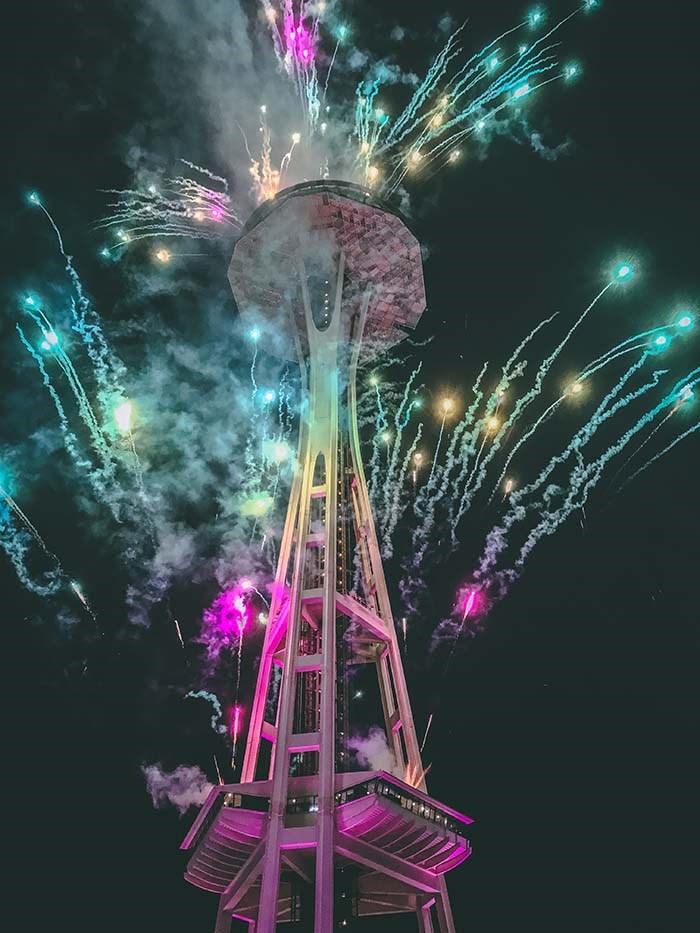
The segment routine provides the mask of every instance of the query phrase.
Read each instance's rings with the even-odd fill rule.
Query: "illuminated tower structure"
[[[215,787],[181,846],[191,853],[185,875],[187,881],[221,896],[215,933],[229,933],[232,917],[248,921],[250,933],[271,933],[283,922],[316,933],[363,927],[363,916],[412,912],[422,933],[455,931],[444,876],[472,853],[464,832],[471,819],[429,798],[362,464],[356,414],[356,372],[363,342],[394,345],[415,327],[426,305],[420,247],[400,216],[359,187],[339,182],[312,182],[288,189],[253,213],[235,247],[229,275],[239,311],[251,330],[259,329],[272,353],[300,362],[303,394],[298,454],[248,730],[247,744],[240,783]],[[387,739],[395,764],[391,772],[353,770],[348,747],[348,666],[375,664]]]

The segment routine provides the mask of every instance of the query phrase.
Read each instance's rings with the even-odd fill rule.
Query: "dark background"
[[[437,710],[429,747],[431,793],[472,815],[475,855],[450,881],[457,929],[479,933],[678,932],[697,929],[697,712],[698,618],[696,599],[698,444],[691,439],[617,497],[601,494],[590,504],[585,532],[576,519],[536,552],[521,583],[493,613],[485,632],[464,644],[444,681],[416,660],[408,664],[419,730],[429,710]],[[697,39],[700,17],[694,4],[672,0],[662,5],[606,2],[595,18],[575,26],[565,40],[585,64],[585,76],[575,89],[553,91],[532,120],[556,143],[571,135],[572,153],[550,163],[507,141],[496,143],[486,161],[469,161],[416,192],[414,226],[430,251],[425,273],[430,305],[420,335],[436,335],[426,359],[429,383],[468,387],[484,358],[501,361],[534,323],[554,309],[576,314],[599,288],[601,269],[622,249],[638,255],[645,271],[634,291],[602,308],[597,326],[613,342],[665,315],[677,299],[698,296]],[[157,732],[162,746],[178,737],[173,764],[201,748],[162,713],[149,709],[147,683],[164,672],[187,683],[180,655],[162,643],[158,623],[133,647],[111,640],[89,647],[51,631],[51,609],[26,597],[3,561],[1,574],[6,735],[5,856],[13,874],[18,913],[8,929],[180,933],[213,929],[214,899],[184,885],[178,845],[191,819],[152,809],[139,768]],[[5,10],[3,72],[7,204],[0,221],[7,271],[2,339],[11,339],[14,294],[24,275],[48,262],[49,242],[21,203],[25,188],[36,186],[50,202],[107,317],[120,274],[93,263],[97,242],[89,226],[101,212],[100,187],[126,183],[122,139],[149,111],[149,50],[133,34],[129,5],[117,3],[29,2]],[[351,11],[359,34],[380,35],[397,21],[426,32],[438,13],[385,1]],[[454,17],[471,16],[469,46],[516,19],[519,4],[453,3]],[[465,569],[454,563],[431,580],[451,595]],[[83,535],[69,521],[62,543],[87,551]],[[54,503],[55,522],[70,516],[70,502]],[[210,269],[225,288],[223,255]],[[87,651],[93,676],[77,676]],[[17,377],[12,367],[2,376],[9,388]],[[408,929],[406,921],[380,929]]]

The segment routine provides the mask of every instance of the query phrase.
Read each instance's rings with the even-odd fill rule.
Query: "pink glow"
[[[311,36],[302,23],[295,27],[293,18],[289,18],[286,24],[285,32],[287,41],[287,48],[289,53],[302,65],[309,65],[313,60],[313,48]]]
[[[237,642],[241,640],[250,620],[250,612],[244,594],[244,590],[240,584],[220,594],[209,609],[205,611],[204,620],[208,628],[212,630],[218,640],[232,642]]]
[[[234,599],[234,605],[236,613],[237,613],[236,622],[239,634],[241,638],[248,622],[247,609],[246,605],[242,596],[239,596]]]
[[[242,591],[247,591],[253,589],[253,584],[251,580],[246,577],[239,582],[239,586]]]
[[[241,712],[240,707],[236,706],[232,711],[231,733],[234,743],[236,743],[238,739],[240,726],[240,720]]]
[[[474,607],[476,600],[476,590],[473,589],[468,591],[467,597],[465,601],[462,619],[464,622],[468,616],[471,612]]]
[[[210,215],[213,220],[220,223],[223,219],[223,211],[221,207],[216,206],[212,206],[210,210]]]

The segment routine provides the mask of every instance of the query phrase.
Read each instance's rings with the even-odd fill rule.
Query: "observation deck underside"
[[[415,912],[420,901],[439,889],[440,876],[463,862],[472,852],[464,831],[472,821],[385,772],[345,773],[336,777],[336,831],[334,848],[337,868],[355,871],[354,894],[360,916],[386,913]],[[267,781],[215,787],[181,847],[192,852],[185,874],[186,880],[200,888],[230,898],[231,915],[254,922],[257,917],[260,894],[260,882],[271,784]],[[277,922],[293,921],[293,896],[299,882],[311,884],[315,873],[315,816],[317,808],[316,777],[290,778],[290,797],[287,802],[282,860],[283,866],[277,909]]]

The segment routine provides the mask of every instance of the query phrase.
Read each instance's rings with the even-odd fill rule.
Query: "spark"
[[[462,624],[467,618],[471,612],[474,607],[476,599],[476,590],[470,590],[466,599],[464,608],[462,616]]]
[[[687,314],[680,317],[677,323],[677,326],[683,329],[689,328],[693,325],[694,321],[693,317]]]
[[[540,396],[546,376],[573,335],[589,314],[612,286],[614,282],[609,282],[593,299],[573,323],[555,348],[540,365],[535,376],[534,384],[516,403],[513,410],[504,423],[500,431],[494,438],[492,446],[481,467],[475,485],[471,489],[471,482],[476,474],[476,470],[486,439],[485,435],[475,463],[464,488],[454,520],[454,529],[464,513],[470,505],[474,495],[481,486],[485,478],[488,466],[499,450],[507,430],[513,426],[531,404]],[[559,405],[561,398],[537,421],[535,427],[520,440],[509,454],[489,501],[493,498],[516,452],[544,420],[546,416]],[[529,340],[541,327],[553,319],[550,317],[538,325],[525,341]]]
[[[270,495],[266,493],[259,493],[243,502],[241,509],[242,515],[259,518],[265,515],[273,505],[273,501]]]
[[[432,488],[432,481],[435,474],[435,470],[438,462],[438,457],[444,432],[447,416],[451,413],[454,408],[454,401],[447,397],[442,399],[440,406],[443,414],[441,421],[440,430],[428,480],[428,488]]]
[[[505,484],[504,489],[504,493],[501,502],[503,503],[513,490],[514,486],[514,482],[512,479],[508,479]]]
[[[171,261],[172,255],[168,249],[164,248],[160,248],[154,252],[154,257],[160,264],[167,264]]]
[[[70,586],[73,591],[96,625],[98,625],[97,617],[79,585],[76,581],[71,581]]]
[[[290,458],[292,452],[288,444],[277,440],[268,440],[264,442],[263,452],[266,459],[270,460],[277,464],[281,464]]]
[[[528,20],[531,27],[539,27],[546,20],[546,12],[542,7],[538,6],[530,10],[528,14]]]
[[[627,485],[661,458],[677,445],[700,428],[700,420],[686,430],[672,441],[658,453],[649,460],[638,469],[628,478],[620,489]]]
[[[422,742],[420,748],[420,753],[422,753],[424,749],[433,720],[433,713],[431,713],[428,719],[426,728]]]
[[[241,710],[239,706],[234,706],[232,713],[231,736],[232,745],[231,768],[235,771],[236,763],[237,748],[239,737]]]
[[[218,763],[217,756],[213,754],[213,759],[217,775],[218,785],[222,786],[224,782],[223,781]]]
[[[413,455],[413,465],[412,476],[413,486],[415,487],[417,482],[417,478],[418,472],[423,462],[423,453],[418,452]]]
[[[174,624],[178,638],[182,648],[185,649],[185,644],[180,627],[179,623],[177,619],[173,619]]]
[[[114,420],[120,432],[127,434],[131,434],[131,427],[133,411],[133,407],[130,400],[125,400],[115,407],[114,412]]]
[[[0,482],[0,495],[11,510],[34,539],[46,556],[55,562],[59,571],[63,572],[60,560],[55,553],[48,548],[38,530],[4,485]]]

